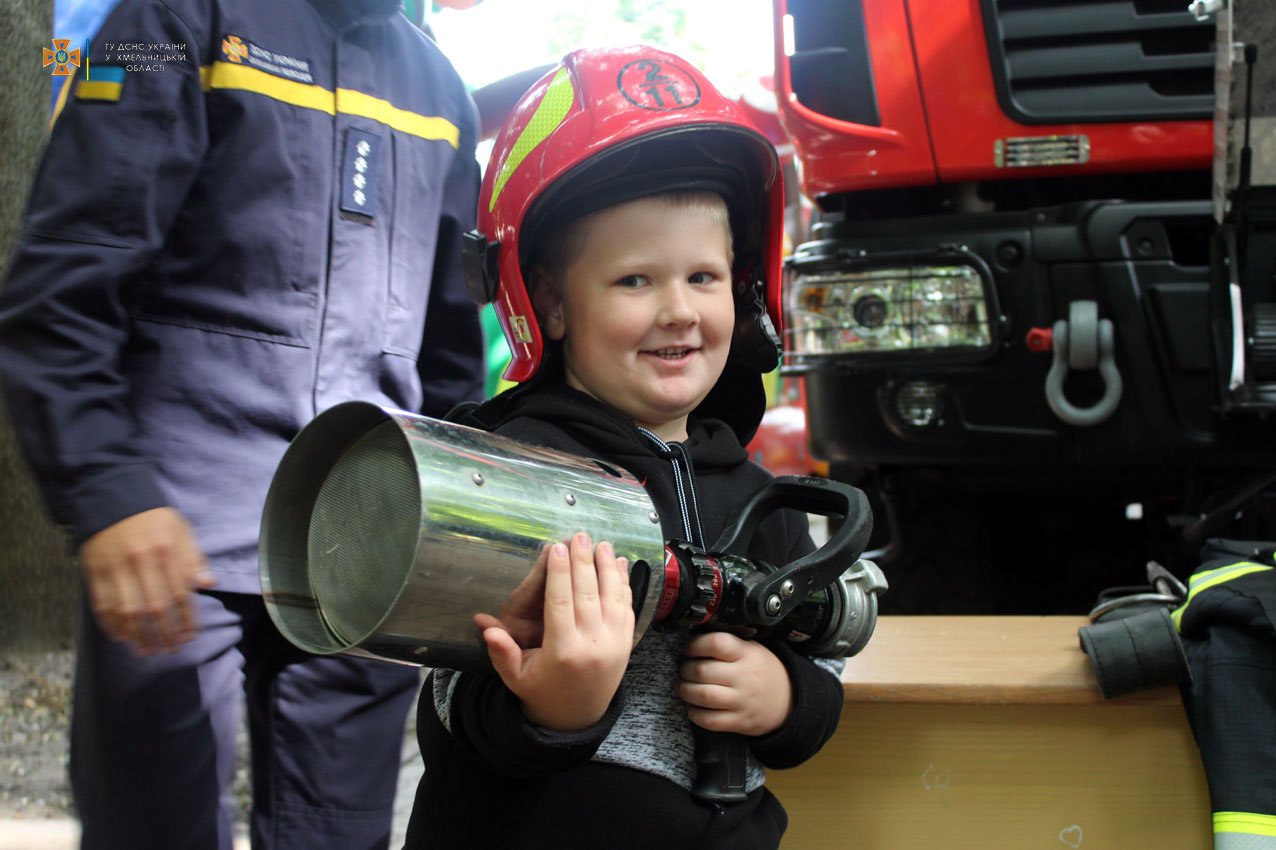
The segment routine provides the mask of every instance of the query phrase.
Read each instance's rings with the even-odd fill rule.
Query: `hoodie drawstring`
[[[703,548],[707,546],[701,523],[697,500],[694,476],[694,468],[690,458],[681,442],[672,444],[682,458],[687,481],[687,489],[690,514],[695,523],[697,536],[690,541]],[[675,471],[679,471],[679,465],[675,459],[674,464]]]
[[[639,427],[640,432],[659,447],[673,467],[676,492],[680,510],[684,534],[689,542],[702,548],[706,546],[696,497],[693,464],[683,445],[679,443],[667,443],[645,428]],[[695,523],[695,534],[692,529],[692,519]]]

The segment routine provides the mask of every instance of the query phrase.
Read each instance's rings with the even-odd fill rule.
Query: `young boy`
[[[646,48],[576,51],[526,94],[498,138],[481,196],[473,290],[496,305],[515,358],[506,377],[524,382],[475,410],[472,421],[515,439],[599,458],[623,467],[644,483],[660,515],[664,535],[706,546],[716,541],[731,510],[769,478],[744,449],[766,406],[759,373],[776,365],[777,345],[767,312],[776,308],[782,226],[782,197],[774,149],[701,75],[676,57]],[[478,615],[494,670],[486,672],[433,671],[419,703],[418,736],[426,768],[408,830],[408,848],[776,848],[788,820],[778,801],[763,787],[764,767],[792,767],[813,755],[835,731],[842,703],[838,662],[812,662],[778,641],[748,641],[728,633],[650,633],[633,649],[634,616],[625,563],[583,533],[547,549],[542,636],[529,641],[525,625]],[[731,804],[702,802],[693,795],[695,727],[749,737],[747,800]],[[783,565],[813,550],[803,514],[783,510],[768,518],[753,538],[749,556]]]

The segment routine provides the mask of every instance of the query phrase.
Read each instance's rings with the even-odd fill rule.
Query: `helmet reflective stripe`
[[[493,210],[508,179],[531,151],[556,129],[567,115],[575,97],[575,92],[566,68],[560,68],[546,89],[542,99],[531,119],[511,148],[496,177],[488,207],[489,212]]]

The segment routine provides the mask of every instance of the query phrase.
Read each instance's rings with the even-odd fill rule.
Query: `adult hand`
[[[720,631],[696,635],[688,643],[685,650],[687,658],[680,666],[679,695],[687,705],[688,715],[693,723],[707,730],[756,736],[776,731],[787,719],[792,707],[792,686],[783,663],[762,644]]]
[[[114,639],[128,642],[141,655],[172,651],[192,637],[197,626],[191,596],[195,589],[213,587],[214,581],[185,518],[175,508],[163,507],[133,515],[91,536],[79,549],[79,561],[86,579],[92,612],[105,633]]]
[[[587,533],[577,533],[568,543],[554,543],[542,555],[546,562],[543,601],[543,635],[540,647],[523,648],[498,618],[485,614],[475,614],[475,622],[482,630],[492,664],[508,688],[519,697],[526,718],[548,729],[567,731],[588,727],[601,719],[619,687],[633,646],[634,619],[626,558],[616,558],[610,543],[603,542],[594,547]]]

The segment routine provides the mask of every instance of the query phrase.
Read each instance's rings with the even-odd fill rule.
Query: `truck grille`
[[[1209,118],[1213,113],[1214,23],[1197,21],[1187,10],[1187,0],[981,0],[993,72],[1002,109],[1024,124]]]

